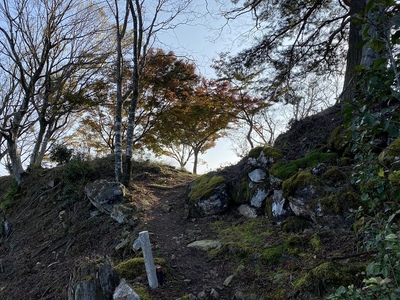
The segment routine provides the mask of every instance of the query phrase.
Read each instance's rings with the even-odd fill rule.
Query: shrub
[[[3,198],[0,203],[0,210],[7,212],[13,205],[15,201],[15,199],[20,191],[20,188],[17,182],[14,180],[10,186],[7,192],[3,197]]]
[[[67,163],[71,160],[73,153],[73,149],[67,147],[66,145],[62,144],[55,144],[52,148],[50,152],[50,156],[49,156],[51,160],[57,162],[59,165],[63,165]]]

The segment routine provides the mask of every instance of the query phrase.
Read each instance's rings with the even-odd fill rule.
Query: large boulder
[[[111,214],[113,210],[113,206],[117,203],[121,203],[126,192],[124,185],[118,182],[112,182],[105,180],[98,180],[87,184],[84,189],[86,195],[92,204],[103,213]]]
[[[127,194],[125,186],[121,183],[104,180],[97,180],[97,181],[90,183],[86,185],[84,190],[87,197],[92,204],[101,212],[110,215],[111,218],[121,224],[129,224],[135,226],[137,222],[134,215],[134,207],[128,203],[129,204],[122,203],[124,198]]]
[[[187,203],[189,211],[189,216],[194,216],[199,215],[203,216],[219,214],[227,211],[229,199],[227,191],[227,186],[224,177],[220,176],[204,175],[198,178],[188,186],[188,196]]]
[[[317,202],[317,199],[321,198],[325,193],[321,179],[316,175],[315,175],[310,172],[300,172],[283,182],[282,189],[283,193],[283,197],[289,201],[289,205],[291,209],[296,216],[308,219],[315,219],[315,215],[319,215],[321,211],[320,206]]]

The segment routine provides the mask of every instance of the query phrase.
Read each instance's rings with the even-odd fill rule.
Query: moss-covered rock
[[[345,172],[341,171],[338,167],[332,167],[322,174],[322,178],[326,183],[328,185],[333,187],[337,187],[344,184],[348,181],[348,178]]]
[[[227,187],[224,176],[216,175],[209,174],[201,176],[191,183],[189,187],[188,200],[188,214],[192,216],[202,215],[200,216],[220,214],[225,211],[228,207],[230,200],[228,194]]]
[[[117,273],[120,278],[124,278],[127,280],[133,280],[141,276],[146,272],[145,268],[144,259],[143,257],[136,257],[138,258],[133,258],[126,261],[122,262],[115,266],[115,269]],[[165,260],[160,258],[155,258],[154,261],[156,265],[160,265],[163,269],[165,273],[165,268],[166,264]]]
[[[201,199],[206,197],[210,195],[217,187],[223,184],[225,184],[225,180],[223,176],[215,176],[203,175],[199,177],[192,183],[192,187],[189,193],[189,201],[193,202],[197,199]]]
[[[291,196],[301,196],[299,197],[306,196],[321,195],[323,192],[322,186],[323,184],[320,178],[314,175],[309,172],[299,172],[293,176],[283,182],[282,186],[283,196],[288,199]],[[312,189],[306,189],[312,187]]]
[[[280,150],[276,148],[268,146],[260,146],[254,148],[249,151],[248,156],[250,158],[254,158],[256,159],[260,157],[261,152],[263,153],[266,158],[270,158],[274,160],[272,161],[276,161],[282,158],[283,156],[283,152]]]
[[[250,184],[250,180],[247,175],[237,180],[233,186],[232,184],[231,191],[231,195],[232,199],[235,204],[242,204],[249,203],[252,195],[252,188]]]

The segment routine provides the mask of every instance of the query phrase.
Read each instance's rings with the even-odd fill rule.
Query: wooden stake
[[[147,276],[150,288],[156,288],[158,287],[158,283],[154,261],[154,259],[152,253],[150,241],[148,231],[143,231],[139,233],[140,248],[141,247],[144,259]]]

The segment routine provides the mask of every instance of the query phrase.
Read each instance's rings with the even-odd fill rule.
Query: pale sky
[[[237,20],[232,21],[227,24],[225,19],[217,14],[221,6],[214,0],[209,0],[197,1],[195,6],[196,17],[192,20],[191,24],[183,24],[171,31],[166,32],[159,38],[161,43],[160,47],[166,51],[172,50],[178,56],[184,56],[192,60],[197,65],[199,74],[207,78],[215,78],[214,70],[210,67],[212,60],[218,58],[219,53],[224,52],[229,52],[233,54],[243,49],[244,45],[251,45],[252,37],[249,33],[251,26],[251,22],[247,16]],[[198,173],[204,173],[229,164],[239,161],[239,159],[231,149],[231,141],[228,139],[220,139],[215,148],[209,150],[204,154],[199,157],[201,161],[198,166]],[[175,165],[174,160],[166,158],[162,162]],[[8,175],[7,171],[0,167],[0,176]],[[188,164],[187,169],[191,171],[192,165]],[[226,10],[226,3],[224,7]]]
[[[183,55],[194,61],[198,68],[198,73],[205,77],[210,79],[216,77],[214,70],[210,67],[213,59],[218,59],[220,52],[228,52],[234,54],[240,51],[246,44],[250,46],[252,39],[248,32],[251,28],[250,20],[247,16],[237,20],[232,21],[227,24],[226,20],[217,14],[221,7],[215,0],[201,1],[196,7],[196,12],[204,16],[194,20],[192,25],[181,25],[173,31],[169,31],[159,38],[165,43],[164,47],[170,46],[170,49],[162,48],[165,50],[171,50],[178,56]],[[231,149],[232,145],[229,139],[225,138],[218,140],[216,147],[209,150],[204,154],[199,157],[201,161],[198,165],[198,173],[202,174],[226,165],[236,162],[240,160]],[[167,158],[162,160],[169,164],[177,165],[174,160]],[[187,164],[188,171],[192,171],[192,164]]]

